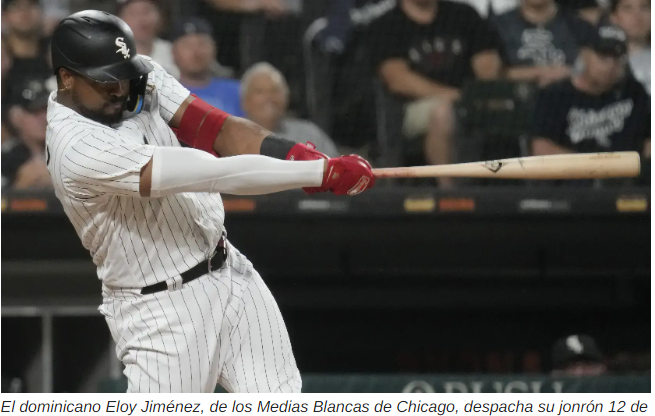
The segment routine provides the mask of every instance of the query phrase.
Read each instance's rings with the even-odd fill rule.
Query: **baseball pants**
[[[230,392],[301,392],[301,380],[283,318],[273,296],[249,260],[230,245],[228,259],[220,269],[189,282],[178,289],[143,295],[138,288],[114,288],[103,285],[103,304],[98,308],[105,317],[116,345],[116,354],[125,366],[124,372],[128,380],[128,392],[214,392],[217,382]]]

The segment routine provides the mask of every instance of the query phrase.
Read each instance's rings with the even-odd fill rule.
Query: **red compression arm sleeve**
[[[193,94],[195,98],[188,106],[180,122],[178,129],[174,130],[179,140],[194,148],[208,152],[216,156],[220,156],[214,150],[214,143],[225,121],[230,115],[208,104]]]

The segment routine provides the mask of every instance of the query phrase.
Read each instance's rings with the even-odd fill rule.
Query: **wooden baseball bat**
[[[491,178],[508,179],[588,179],[638,176],[640,171],[640,157],[637,151],[617,152],[536,156],[487,161],[455,164],[372,169],[376,178],[447,177]]]

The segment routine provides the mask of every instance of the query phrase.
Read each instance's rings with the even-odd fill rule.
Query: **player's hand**
[[[370,163],[360,156],[354,154],[335,158],[328,159],[322,185],[318,188],[318,192],[330,191],[337,195],[347,195],[354,196],[374,186],[375,180]]]

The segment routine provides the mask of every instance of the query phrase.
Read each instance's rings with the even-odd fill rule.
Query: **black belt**
[[[180,274],[181,280],[181,284],[184,284],[194,280],[212,271],[214,271],[222,267],[227,257],[227,247],[225,243],[225,239],[221,238],[215,252],[211,258],[200,263],[188,270]],[[155,284],[144,287],[140,290],[142,295],[155,293],[169,289],[169,284],[166,280]]]

